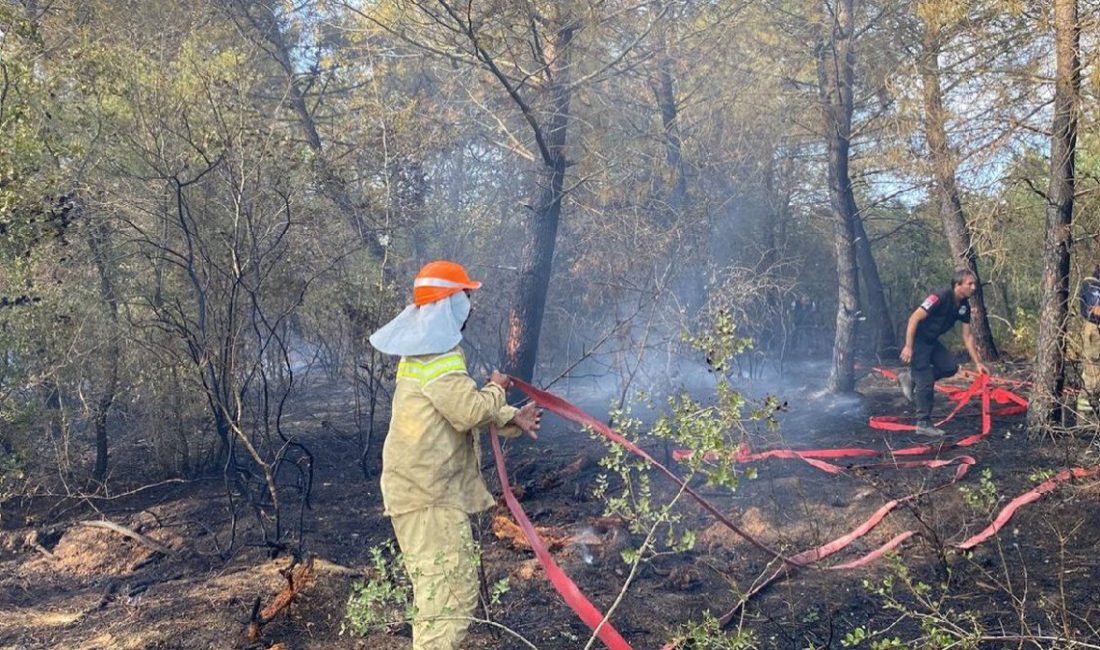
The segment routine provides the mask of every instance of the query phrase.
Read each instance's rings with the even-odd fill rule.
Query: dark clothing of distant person
[[[796,353],[809,352],[812,345],[812,331],[816,326],[816,320],[817,310],[816,303],[805,297],[801,297],[791,302],[792,325],[791,340],[791,350]]]
[[[1080,311],[1082,318],[1094,324],[1100,325],[1100,316],[1093,311],[1092,307],[1100,307],[1100,277],[1090,276],[1083,281],[1079,295],[1080,303]]]

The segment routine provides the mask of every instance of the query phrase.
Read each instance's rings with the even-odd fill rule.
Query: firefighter
[[[439,260],[428,263],[416,275],[413,291],[414,302],[369,338],[372,345],[382,353],[400,356],[389,430],[384,443],[381,488],[386,516],[390,518],[414,590],[413,650],[456,650],[465,636],[478,599],[478,550],[471,534],[470,515],[491,507],[495,503],[480,473],[479,430],[492,423],[500,427],[501,436],[516,437],[523,431],[536,438],[541,414],[532,402],[519,409],[505,403],[510,377],[495,370],[481,389],[469,375],[460,342],[471,307],[469,295],[482,284],[470,279],[465,269],[455,262]]]
[[[1100,396],[1100,265],[1096,265],[1092,276],[1085,279],[1080,290],[1080,314],[1082,318],[1082,367],[1081,372],[1083,388],[1077,399],[1077,410],[1084,414],[1094,413],[1094,403]]]
[[[962,322],[962,338],[976,371],[983,374],[987,372],[975,346],[970,325],[970,309],[969,299],[977,289],[976,276],[966,268],[955,272],[951,286],[928,296],[911,314],[907,323],[905,344],[900,354],[901,361],[910,366],[898,373],[899,385],[906,398],[916,402],[918,420],[916,430],[918,435],[940,439],[945,433],[933,424],[931,417],[935,381],[952,376],[958,371],[958,365],[953,356],[939,340],[940,336],[952,329],[956,321]]]

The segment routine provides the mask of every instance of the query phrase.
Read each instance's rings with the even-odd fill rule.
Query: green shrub
[[[398,626],[412,619],[415,613],[412,597],[412,585],[404,566],[401,554],[396,551],[392,543],[370,548],[371,562],[367,580],[354,584],[346,607],[345,620],[341,627],[341,632],[363,637],[374,629]]]

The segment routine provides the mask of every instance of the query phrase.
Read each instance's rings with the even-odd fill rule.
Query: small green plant
[[[354,584],[346,607],[345,620],[341,627],[341,634],[345,632],[358,636],[364,636],[372,629],[400,624],[413,618],[415,611],[412,601],[412,586],[401,556],[395,549],[392,542],[370,548],[371,563],[368,579]]]
[[[754,650],[761,647],[754,634],[750,630],[740,629],[729,631],[722,630],[719,621],[708,612],[704,612],[702,621],[690,622],[679,628],[674,637],[681,642],[680,647],[690,648],[694,650]]]
[[[865,641],[872,633],[868,631],[868,628],[864,626],[858,626],[845,634],[841,641],[841,647],[856,647]]]
[[[870,650],[889,650],[906,647],[902,640],[898,637],[881,638],[877,639],[873,637],[883,634],[875,631],[865,626],[859,626],[845,634],[840,643],[842,647],[861,647],[866,641]]]
[[[736,326],[731,315],[727,311],[721,310],[714,315],[710,328],[697,336],[684,335],[684,340],[693,347],[706,355],[706,361],[716,371],[722,373],[729,371],[736,356],[754,347],[751,337],[737,337]]]
[[[1015,324],[1009,328],[1010,341],[1009,346],[1012,350],[1033,350],[1038,329],[1038,313],[1033,310],[1026,310],[1020,307],[1016,307],[1014,317]]]
[[[671,504],[659,505],[653,498],[652,478],[648,464],[619,445],[607,441],[601,437],[607,446],[607,453],[598,463],[608,471],[597,477],[594,496],[605,501],[605,515],[618,516],[628,523],[632,533],[643,534],[660,525],[665,531],[664,543],[668,548],[679,551],[689,550],[694,544],[696,534],[691,530],[678,530],[683,516],[674,510]],[[631,416],[628,406],[621,410],[614,410],[611,415],[612,424],[621,435],[633,441],[640,440],[641,421]],[[637,549],[627,548],[620,552],[624,563],[632,564],[642,558],[643,554]],[[611,475],[618,475],[622,489],[612,489]]]
[[[877,584],[865,579],[862,587],[877,596],[885,609],[898,614],[898,621],[907,620],[918,622],[920,637],[905,642],[897,636],[886,636],[888,630],[876,631],[868,626],[860,626],[846,633],[841,642],[843,647],[858,647],[865,643],[873,650],[886,650],[905,647],[916,647],[932,650],[962,649],[976,650],[985,632],[977,614],[969,610],[959,610],[951,605],[948,590],[949,579],[937,585],[932,585],[915,578],[898,556],[892,555],[889,573]]]
[[[491,605],[498,605],[503,595],[510,590],[510,583],[508,577],[504,577],[492,585],[489,594],[489,601]]]
[[[1039,469],[1032,472],[1028,475],[1028,480],[1034,483],[1041,483],[1054,477],[1055,473],[1053,470],[1045,468],[1046,469]]]
[[[998,504],[1000,499],[996,486],[992,480],[992,473],[989,468],[985,468],[981,471],[978,485],[974,487],[970,486],[960,486],[960,492],[968,506],[985,516],[990,515]]]

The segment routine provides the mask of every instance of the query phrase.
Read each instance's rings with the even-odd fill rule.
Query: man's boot
[[[931,420],[921,420],[917,422],[915,435],[932,440],[939,440],[944,438],[945,432],[941,429],[935,426]]]

